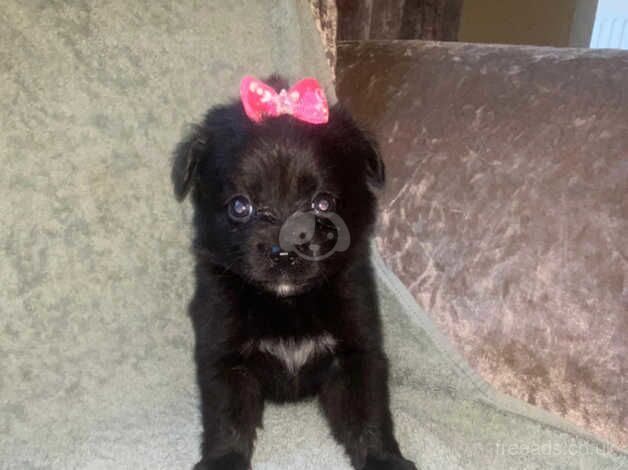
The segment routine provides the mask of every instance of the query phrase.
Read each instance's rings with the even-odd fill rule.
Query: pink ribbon
[[[247,115],[253,122],[259,122],[266,116],[274,117],[286,114],[305,122],[313,124],[323,124],[328,122],[329,114],[329,107],[323,90],[315,78],[305,78],[299,81],[287,91],[283,88],[278,94],[273,88],[261,81],[248,75],[241,80],[240,91],[241,100]]]

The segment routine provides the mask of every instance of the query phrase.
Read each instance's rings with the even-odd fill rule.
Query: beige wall
[[[459,41],[472,42],[558,46],[588,46],[597,0],[465,0],[463,10],[459,37]]]

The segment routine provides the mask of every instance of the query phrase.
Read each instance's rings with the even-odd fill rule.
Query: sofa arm
[[[338,98],[379,135],[389,175],[388,190],[383,199],[377,242],[385,259],[475,368],[500,390],[556,412],[619,444],[628,445],[626,388],[628,345],[628,87],[628,53],[621,52],[395,41],[338,44]]]

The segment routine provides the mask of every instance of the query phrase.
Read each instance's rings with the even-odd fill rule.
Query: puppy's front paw
[[[364,470],[418,470],[414,463],[401,457],[392,456],[388,457],[373,457],[369,456],[363,469]]]
[[[194,466],[193,470],[250,470],[250,465],[247,459],[240,454],[235,453],[231,453],[215,459],[204,459],[202,460]]]

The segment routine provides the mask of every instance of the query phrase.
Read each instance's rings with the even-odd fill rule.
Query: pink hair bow
[[[285,114],[290,115],[299,120],[313,124],[323,124],[328,122],[329,114],[329,107],[323,90],[315,78],[305,78],[299,81],[287,91],[282,89],[278,94],[273,88],[261,81],[249,75],[242,78],[240,89],[241,100],[247,115],[253,122],[260,122],[264,116],[274,117]]]

